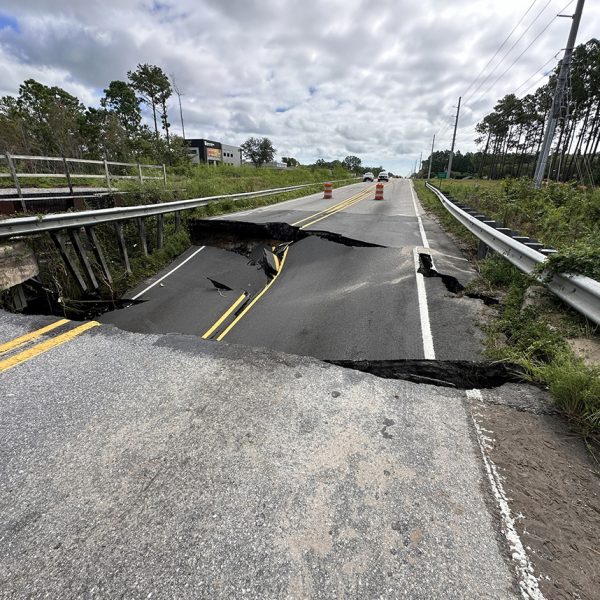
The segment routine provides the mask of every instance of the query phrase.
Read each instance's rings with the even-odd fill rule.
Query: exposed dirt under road
[[[570,430],[563,417],[554,413],[550,401],[542,391],[530,388],[529,396],[518,393],[516,386],[508,385],[484,392],[485,402],[473,404],[476,421],[494,441],[488,453],[503,479],[503,484],[518,531],[532,563],[542,592],[548,600],[564,600],[576,598],[583,600],[597,600],[600,587],[600,550],[599,543],[600,521],[600,469],[580,438]],[[513,396],[515,401],[506,405],[506,398]]]

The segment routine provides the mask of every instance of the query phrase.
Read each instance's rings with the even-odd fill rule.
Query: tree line
[[[553,180],[564,181],[576,179],[584,183],[592,184],[600,179],[600,162],[597,155],[600,142],[600,41],[596,38],[575,47],[564,100],[553,146],[548,162],[546,176]],[[520,98],[513,94],[507,95],[498,101],[494,108],[476,127],[477,136],[475,140],[482,149],[479,161],[474,167],[477,174],[491,178],[533,176],[553,98],[558,72],[558,66],[548,81],[534,92]]]
[[[8,95],[0,98],[0,152],[5,153],[99,159],[107,158],[120,161],[151,159],[160,162],[174,163],[186,155],[182,138],[171,135],[167,103],[173,92],[169,78],[159,66],[140,63],[136,69],[127,73],[127,81],[113,80],[104,91],[98,108],[85,106],[79,99],[58,86],[47,86],[33,79],[22,82],[17,97]],[[145,105],[152,117],[151,126],[142,123],[142,109]]]
[[[508,94],[498,101],[492,110],[475,127],[476,136],[474,140],[480,149],[476,152],[454,153],[452,177],[476,176],[494,179],[510,177],[533,177],[552,103],[559,67],[557,67],[546,83],[520,99],[516,94]],[[556,181],[578,180],[582,183],[594,185],[600,180],[600,159],[598,152],[600,141],[600,40],[592,39],[574,48],[567,90],[546,171],[546,177]],[[432,156],[432,174],[445,171],[448,164],[449,150],[434,152]],[[427,177],[430,156],[421,163],[417,176]]]

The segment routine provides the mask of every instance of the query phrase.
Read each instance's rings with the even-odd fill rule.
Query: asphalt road
[[[315,196],[228,216],[227,220],[288,223],[347,237],[312,235],[277,246],[251,244],[251,257],[200,241],[166,269],[128,294],[143,302],[103,316],[102,323],[0,314],[0,598],[276,598],[541,599],[524,549],[518,537],[500,478],[486,451],[489,439],[474,423],[468,398],[484,401],[480,390],[459,390],[381,378],[317,359],[480,358],[480,343],[474,322],[482,303],[449,294],[440,278],[419,274],[419,254],[429,254],[438,270],[466,282],[473,274],[453,244],[421,210],[407,180],[388,183],[383,201],[373,201],[369,185],[360,184],[336,191],[332,202]]]
[[[312,236],[290,244],[283,265],[275,281],[261,283],[262,271],[238,253],[204,245],[204,239],[163,271],[128,294],[135,297],[144,302],[103,315],[99,320],[132,331],[151,333],[172,332],[199,335],[208,332],[232,306],[233,310],[210,335],[214,339],[334,360],[417,359],[454,359],[477,360],[482,357],[482,335],[476,324],[483,307],[481,301],[458,297],[448,291],[441,278],[419,275],[419,252],[430,255],[438,272],[448,274],[465,284],[475,275],[465,258],[437,224],[424,214],[409,180],[395,179],[385,185],[383,202],[374,200],[374,183],[362,183],[335,190],[333,200],[324,200],[320,194],[226,216],[223,220],[254,223],[289,223],[309,232],[325,231],[379,247],[350,246]],[[218,293],[207,277],[228,283],[232,290]],[[243,292],[246,297],[236,305]]]

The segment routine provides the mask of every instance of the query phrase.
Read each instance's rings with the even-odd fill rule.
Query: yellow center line
[[[71,322],[67,319],[61,319],[44,327],[14,339],[1,345],[0,346],[0,354],[16,348],[26,343],[31,340],[35,339],[52,330],[65,324]]]
[[[291,224],[293,226],[297,226],[304,221],[311,219],[322,214],[330,212],[335,210],[349,203],[365,194],[371,192],[372,188],[367,189],[369,190],[364,190],[358,193],[327,208],[317,212]]]
[[[337,203],[327,208],[317,212],[302,219],[290,225],[296,226],[305,221],[312,219],[317,216],[328,213],[337,209],[351,202],[357,198],[361,197],[366,191],[361,191],[361,192],[351,197]]]
[[[55,347],[67,342],[92,328],[101,325],[96,321],[91,321],[83,324],[62,334],[40,343],[27,350],[21,352],[9,358],[0,361],[0,373],[29,360]]]
[[[347,208],[364,199],[372,193],[374,188],[370,187],[332,206],[311,215],[291,224],[295,227],[304,221],[311,219],[315,219],[299,228],[302,229]],[[276,254],[275,259],[277,269],[277,273],[240,313],[226,328],[222,333],[215,338],[217,341],[221,341],[229,332],[245,315],[252,307],[267,291],[272,286],[283,269],[289,248],[289,245],[284,252],[280,262]],[[212,335],[218,328],[231,314],[245,297],[244,293],[234,303],[202,337],[206,339]]]
[[[244,291],[237,299],[221,317],[215,322],[213,326],[208,329],[202,336],[203,339],[206,339],[211,336],[214,332],[229,316],[246,297],[246,293]]]
[[[240,313],[232,322],[216,339],[217,341],[221,341],[228,333],[243,317],[258,300],[264,295],[277,279],[283,269],[286,259],[288,253],[289,247],[286,247],[282,257],[280,268],[276,275],[273,277],[261,291]]]
[[[347,203],[344,205],[331,211],[327,214],[305,224],[300,228],[302,229],[306,228],[332,215],[342,211],[367,198],[370,194],[372,190],[370,189],[365,192],[358,198],[353,198],[351,202]]]

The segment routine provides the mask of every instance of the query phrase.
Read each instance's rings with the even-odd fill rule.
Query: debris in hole
[[[498,299],[485,294],[471,292],[463,294],[465,287],[453,276],[441,273],[433,268],[433,261],[431,255],[424,253],[419,253],[419,260],[420,266],[418,272],[428,278],[435,277],[440,278],[448,291],[455,294],[462,294],[470,298],[482,300],[485,305],[495,305],[499,303]]]
[[[275,253],[266,248],[263,248],[262,258],[261,263],[266,273],[270,277],[274,277],[278,273],[279,269],[279,259]]]
[[[478,388],[482,389],[494,387],[510,382],[522,382],[527,381],[525,368],[513,363],[488,361],[474,362],[464,360],[448,361],[412,359],[405,360],[366,360],[362,361],[344,360],[329,360],[325,361],[332,364],[365,372],[384,378],[406,380],[415,383],[423,383],[445,387],[453,387],[463,389]]]

